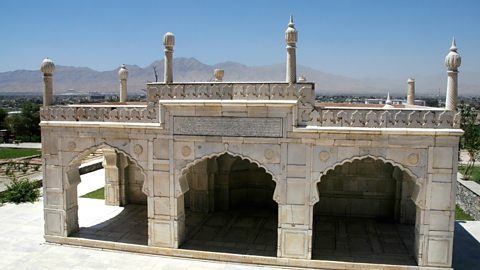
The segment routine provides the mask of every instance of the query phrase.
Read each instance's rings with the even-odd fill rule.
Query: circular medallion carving
[[[137,144],[134,146],[134,153],[138,155],[140,155],[143,151],[143,147],[141,145]]]
[[[76,143],[74,141],[70,141],[67,145],[67,149],[71,151],[75,149],[76,147]]]
[[[275,153],[274,150],[273,150],[269,148],[268,148],[264,151],[264,155],[267,160],[270,160],[274,158],[275,157]]]
[[[329,160],[330,156],[330,153],[327,151],[321,151],[319,155],[319,159],[323,162],[327,162],[325,161]]]
[[[192,151],[190,147],[188,146],[183,146],[181,150],[182,155],[185,157],[189,156],[190,155]]]
[[[416,153],[410,153],[412,154],[408,155],[407,159],[409,164],[414,165],[418,164],[419,160],[419,155]]]

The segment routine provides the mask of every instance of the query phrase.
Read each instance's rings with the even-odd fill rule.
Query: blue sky
[[[444,57],[448,52],[452,36],[456,37],[463,64],[460,70],[480,72],[480,1],[414,0],[359,0],[343,1],[335,0],[247,1],[152,1],[90,0],[77,1],[59,0],[31,1],[0,1],[0,72],[21,69],[37,69],[45,56],[51,57],[57,65],[86,66],[98,70],[113,70],[123,63],[145,66],[163,57],[162,35],[169,30],[176,35],[175,57],[194,57],[208,65],[226,61],[234,61],[249,65],[266,65],[285,62],[284,32],[287,26],[289,14],[293,14],[299,34],[297,62],[326,72],[358,78],[373,77],[392,77],[400,74],[427,75],[445,72]]]

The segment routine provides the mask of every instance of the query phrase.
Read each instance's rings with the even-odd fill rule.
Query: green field
[[[474,181],[480,184],[480,166],[475,166],[471,175],[471,179],[470,180]],[[465,166],[463,165],[459,165],[458,170],[459,172],[463,174],[465,170]]]
[[[104,189],[103,187],[101,188],[96,190],[88,193],[81,196],[81,198],[99,199],[104,199]]]
[[[37,155],[41,155],[41,150],[39,149],[18,148],[0,148],[0,159],[12,159],[16,158],[32,156]]]
[[[455,215],[455,219],[458,220],[465,220],[470,221],[474,220],[469,214],[465,213],[462,209],[458,207],[458,204],[456,207]]]

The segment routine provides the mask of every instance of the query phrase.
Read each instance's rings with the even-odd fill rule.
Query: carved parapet
[[[125,122],[148,123],[154,123],[158,122],[158,111],[156,106],[152,102],[147,106],[132,107],[120,106],[110,106],[92,105],[88,107],[84,106],[58,106],[42,107],[40,110],[40,117],[41,121],[75,121],[98,122]]]
[[[148,102],[157,102],[160,100],[177,99],[210,100],[208,99],[223,100],[297,100],[303,103],[308,103],[313,104],[315,96],[313,83],[301,83],[297,84],[281,83],[237,83],[215,82],[207,83],[181,83],[175,84],[151,83],[147,84]]]
[[[351,108],[314,108],[299,115],[304,123],[309,126],[336,127],[352,127],[375,128],[426,128],[449,129],[456,129],[460,128],[460,113],[456,113],[452,111],[436,110],[395,110],[373,109]]]

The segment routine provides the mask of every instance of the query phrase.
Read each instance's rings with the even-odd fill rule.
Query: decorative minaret
[[[413,78],[409,78],[407,81],[408,86],[407,91],[407,105],[414,105],[415,97],[415,81]]]
[[[391,100],[389,92],[388,91],[386,102],[385,100],[385,106],[384,104],[383,108],[394,108],[392,100]]]
[[[290,20],[288,26],[288,27],[285,33],[285,38],[287,45],[287,51],[286,74],[286,81],[289,83],[296,83],[296,44],[298,37],[297,32],[294,26],[293,17],[294,16],[290,16]]]
[[[458,89],[458,68],[461,64],[461,57],[457,52],[457,48],[456,43],[454,38],[450,47],[450,51],[445,58],[445,63],[448,69],[447,74],[448,74],[447,87],[446,101],[446,105],[445,109],[448,110],[454,111],[457,109]]]
[[[44,75],[43,80],[44,78],[44,83],[43,102],[43,106],[49,106],[53,104],[53,80],[52,75],[55,69],[55,65],[53,61],[47,57],[47,58],[43,60],[41,66],[41,70]]]
[[[169,32],[167,32],[164,36],[165,55],[164,68],[164,81],[167,85],[168,84],[173,82],[173,48],[175,44],[175,37],[173,33]]]
[[[128,71],[124,63],[121,67],[118,72],[118,73],[120,80],[120,102],[127,102],[127,87]]]

